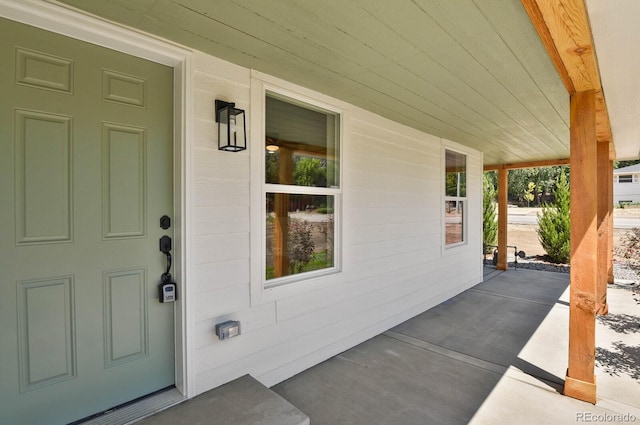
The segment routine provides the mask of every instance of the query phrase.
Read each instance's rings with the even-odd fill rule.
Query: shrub
[[[314,253],[315,245],[312,239],[312,224],[305,220],[290,220],[289,225],[289,263],[290,271],[293,275],[304,271],[304,267],[312,260]]]
[[[616,249],[617,254],[624,259],[625,263],[634,270],[640,270],[640,228],[636,227],[625,232],[625,233],[620,240],[620,245]]]
[[[333,214],[333,208],[329,207],[320,207],[315,210],[316,213],[321,214]]]
[[[495,245],[497,240],[498,224],[496,221],[496,206],[494,202],[496,195],[496,191],[492,182],[485,173],[483,180],[483,247],[485,255],[491,251],[491,246]]]
[[[565,173],[563,172],[557,177],[553,193],[555,200],[552,205],[545,203],[542,209],[542,213],[538,215],[538,234],[539,240],[550,261],[556,263],[568,263],[570,256],[570,191],[568,182]]]

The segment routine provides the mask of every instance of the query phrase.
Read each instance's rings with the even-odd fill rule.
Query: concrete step
[[[137,423],[144,425],[193,425],[197,424],[238,425],[309,425],[310,421],[307,416],[283,398],[266,387],[248,374],[236,380],[186,401],[169,409],[147,418]]]

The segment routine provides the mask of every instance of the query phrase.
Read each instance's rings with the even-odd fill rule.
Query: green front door
[[[158,302],[158,285],[167,261],[159,249],[159,237],[172,233],[159,227],[162,215],[173,216],[172,173],[173,69],[164,66],[0,18],[0,424],[64,424],[92,415],[174,384],[174,304]]]

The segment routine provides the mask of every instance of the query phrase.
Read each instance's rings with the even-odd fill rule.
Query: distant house
[[[640,203],[640,164],[630,166],[621,168],[614,170],[614,204],[617,205],[627,203]]]

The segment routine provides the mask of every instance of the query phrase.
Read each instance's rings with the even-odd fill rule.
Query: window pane
[[[266,193],[266,276],[267,280],[285,276],[334,267],[334,197],[330,195],[310,195],[275,193]]]
[[[445,203],[445,244],[449,245],[463,242],[464,229],[463,228],[464,222],[463,218],[464,208],[464,201],[455,201],[447,200]]]
[[[455,152],[446,150],[446,159],[445,163],[446,175],[446,196],[466,197],[466,155]]]
[[[279,98],[267,96],[266,100],[265,183],[320,187],[338,187],[339,163],[339,139],[338,135],[339,123],[338,115],[292,101],[285,101]]]
[[[632,183],[633,181],[633,175],[629,174],[631,175],[619,175],[619,183]]]

